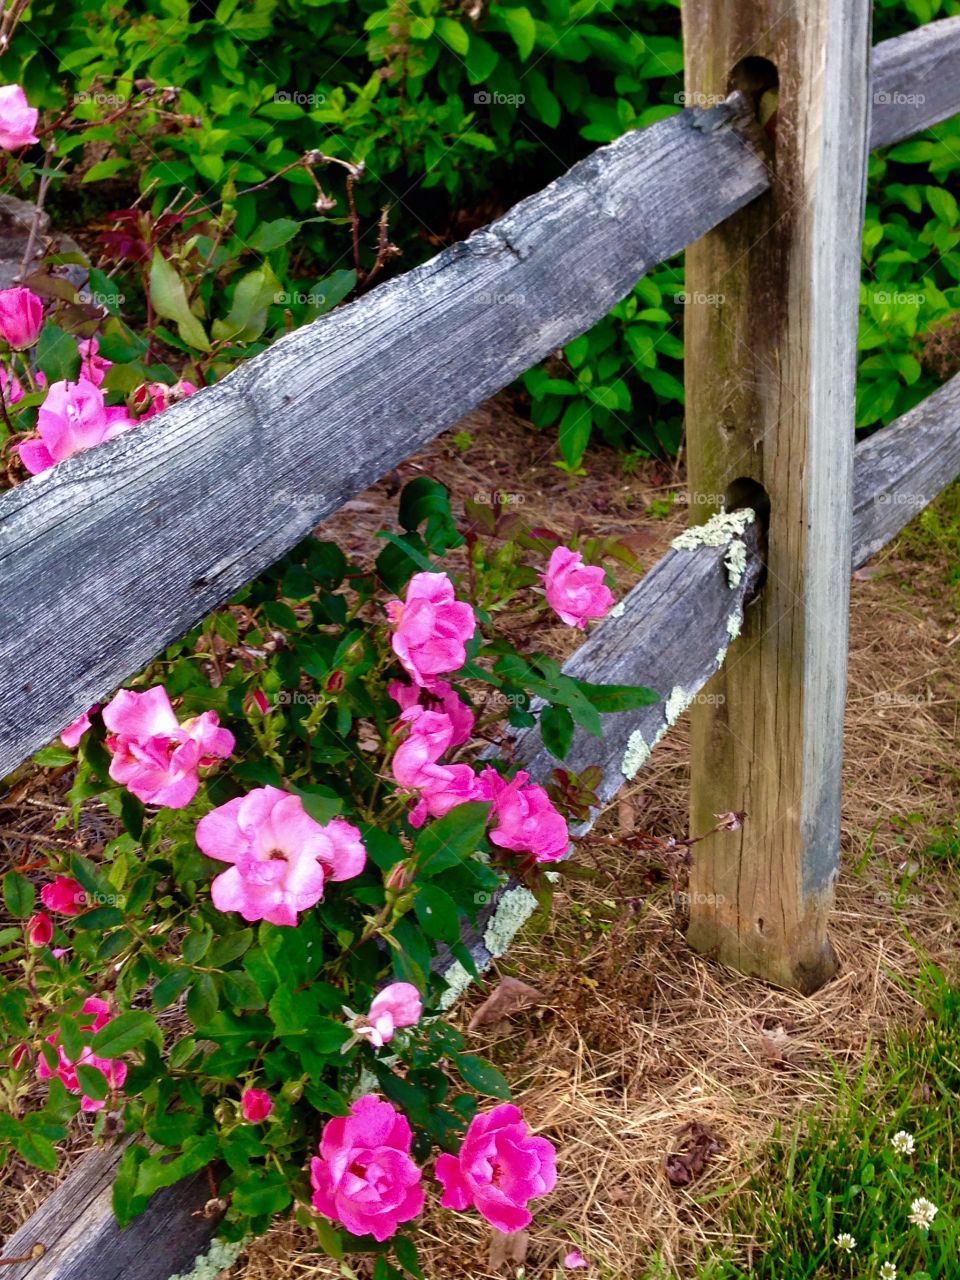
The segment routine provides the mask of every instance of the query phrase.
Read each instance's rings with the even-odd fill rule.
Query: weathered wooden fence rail
[[[149,425],[63,463],[0,498],[0,664],[0,775],[8,771],[307,534],[317,522],[550,351],[587,329],[651,267],[728,221],[785,178],[771,163],[742,97],[717,110],[684,112],[602,148],[546,189],[461,245],[281,341],[215,386],[168,411]],[[601,801],[609,800],[708,681],[751,658],[747,652],[725,661],[768,566],[761,522],[734,514],[680,540],[566,664],[566,671],[595,679],[648,684],[663,693],[661,704],[605,719],[601,741],[577,732],[569,758],[572,767],[602,764]],[[116,1153],[92,1155],[4,1246],[6,1258],[45,1245],[43,1257],[9,1267],[8,1280],[160,1280],[189,1264],[216,1227],[200,1213],[207,1193],[202,1177],[165,1191],[124,1234],[112,1222],[107,1186]],[[827,504],[846,525],[840,540],[844,573],[876,552],[960,471],[960,376],[855,450],[852,502]],[[960,108],[960,18],[952,18],[876,46],[872,56],[870,146],[887,145],[941,121]],[[810,31],[791,24],[770,55],[799,51],[813,108],[824,109],[816,76],[837,53],[836,37],[848,29],[863,38],[863,0],[839,0],[828,19],[826,0],[811,0]],[[534,902],[522,886],[510,885],[491,903],[470,943],[481,967],[502,951]],[[554,766],[533,729],[517,737],[516,757],[538,779]],[[832,106],[842,103],[851,71],[832,63],[834,84]],[[737,43],[722,29],[715,38],[731,61]],[[451,1000],[467,975],[447,969]],[[785,130],[800,128],[795,103],[784,114]],[[730,289],[738,310],[746,273]],[[798,72],[781,64],[783,86]],[[811,202],[832,198],[811,185]]]

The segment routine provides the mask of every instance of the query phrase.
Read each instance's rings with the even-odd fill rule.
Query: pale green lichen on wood
[[[224,1271],[230,1268],[246,1247],[249,1238],[235,1242],[230,1242],[216,1238],[212,1242],[208,1251],[197,1259],[192,1270],[186,1273],[179,1273],[169,1278],[169,1280],[213,1280]]]
[[[623,616],[625,609],[625,600],[621,600],[611,608],[609,616],[616,618]]]
[[[728,583],[731,588],[737,587],[742,580],[747,566],[747,551],[745,543],[740,538],[735,538],[730,543],[724,559],[724,563],[727,571]]]
[[[517,886],[504,893],[487,925],[484,935],[484,945],[491,956],[496,957],[504,955],[515,935],[537,908],[538,902],[534,894],[522,886]]]
[[[688,694],[679,686],[675,686],[668,697],[665,708],[666,726],[673,727],[691,703],[694,695]],[[663,736],[662,732],[659,736]]]
[[[726,625],[727,632],[731,639],[736,639],[741,635],[742,615],[739,611],[736,611],[728,617]]]
[[[624,756],[621,765],[621,773],[628,779],[633,779],[649,757],[651,748],[645,741],[642,731],[638,729],[632,732],[628,740]]]
[[[742,537],[746,529],[755,520],[755,512],[749,508],[743,508],[731,512],[723,511],[716,514],[703,524],[692,526],[673,539],[671,545],[675,550],[695,550],[702,546],[713,547],[728,546],[733,539]]]
[[[471,975],[459,961],[454,961],[449,968],[444,971],[443,976],[444,980],[447,985],[447,990],[443,992],[439,999],[439,1008],[444,1011],[453,1006],[470,984],[472,980]]]

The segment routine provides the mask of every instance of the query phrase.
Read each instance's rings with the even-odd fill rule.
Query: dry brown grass
[[[847,720],[842,876],[833,933],[842,964],[840,976],[811,998],[775,990],[692,955],[684,945],[669,881],[652,861],[625,854],[616,837],[622,822],[661,836],[686,831],[687,742],[684,722],[662,743],[636,783],[602,816],[589,845],[599,875],[557,892],[550,920],[530,926],[500,967],[541,989],[543,1004],[489,1031],[469,1033],[469,1046],[502,1064],[531,1123],[559,1143],[560,1179],[556,1194],[542,1202],[529,1238],[525,1266],[527,1279],[562,1275],[560,1259],[574,1245],[593,1263],[589,1275],[638,1280],[658,1253],[666,1276],[692,1277],[703,1250],[719,1244],[747,1252],[754,1242],[726,1238],[724,1206],[750,1180],[769,1135],[829,1101],[834,1089],[831,1063],[852,1074],[891,1025],[911,1020],[917,1010],[895,978],[916,969],[916,957],[893,904],[905,861],[920,864],[899,914],[914,940],[943,964],[955,957],[959,913],[955,872],[938,872],[924,855],[930,831],[952,823],[960,810],[960,772],[956,755],[960,646],[949,643],[956,624],[935,593],[944,569],[906,552],[901,539],[854,585]],[[531,466],[529,428],[483,409],[466,421],[475,443],[462,455],[447,436],[431,453],[404,466],[404,477],[426,468],[462,497],[489,489],[507,451],[523,451],[524,514],[569,534],[582,519],[599,532],[633,535],[645,564],[657,557],[683,514],[655,523],[641,514],[672,480],[666,469],[624,479],[610,458],[598,460],[589,479],[575,486],[545,461]],[[517,1272],[488,1266],[492,1232],[476,1215],[456,1215],[433,1206],[417,1234],[427,1277],[486,1279]],[[309,1233],[287,1222],[251,1246],[229,1275],[246,1280],[297,1280],[340,1276],[339,1266],[316,1254]],[[709,1126],[724,1144],[690,1188],[675,1188],[662,1167],[681,1127],[693,1119]],[[331,533],[361,552],[382,522],[383,485],[327,525]],[[17,1219],[27,1215],[45,1191],[45,1180],[30,1172],[14,1191]],[[577,639],[559,630],[537,640],[561,654]],[[475,990],[456,1013],[464,1026],[484,994]],[[510,490],[509,474],[495,482]]]

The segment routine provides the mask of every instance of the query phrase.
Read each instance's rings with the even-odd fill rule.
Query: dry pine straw
[[[555,1195],[540,1203],[526,1247],[526,1277],[560,1276],[559,1260],[574,1245],[594,1264],[586,1275],[637,1280],[658,1249],[671,1276],[695,1276],[697,1257],[712,1244],[748,1246],[725,1235],[723,1206],[756,1168],[762,1144],[779,1121],[787,1128],[832,1096],[831,1059],[852,1074],[893,1023],[915,1019],[918,1010],[892,977],[916,971],[916,958],[891,906],[904,861],[920,863],[900,916],[914,938],[944,965],[955,959],[959,913],[956,880],[923,858],[930,829],[951,824],[960,810],[960,782],[956,757],[960,644],[949,645],[956,623],[938,597],[944,566],[906,559],[902,542],[893,544],[853,586],[843,834],[844,862],[832,932],[842,965],[839,976],[811,998],[775,990],[693,956],[683,943],[668,883],[650,860],[624,851],[616,836],[631,827],[663,836],[686,831],[688,752],[685,721],[657,748],[648,766],[602,817],[580,861],[600,866],[599,878],[559,886],[550,920],[529,926],[499,968],[540,988],[541,1006],[468,1036],[469,1046],[503,1065],[530,1122],[558,1143],[560,1177]],[[425,472],[445,481],[459,500],[498,486],[524,495],[523,516],[570,534],[580,519],[599,533],[630,533],[645,565],[653,562],[684,516],[645,523],[640,514],[673,478],[653,467],[626,479],[612,457],[598,456],[587,480],[569,481],[544,460],[521,469],[503,458],[531,458],[529,431],[500,409],[477,411],[463,423],[475,439],[463,455],[445,437],[428,453],[403,465],[399,479]],[[491,1230],[474,1215],[439,1210],[433,1192],[416,1236],[428,1278],[513,1276],[518,1263],[490,1269]],[[289,1280],[338,1276],[339,1267],[311,1250],[311,1234],[287,1222],[251,1245],[229,1274],[245,1280]],[[706,1123],[725,1144],[690,1188],[673,1188],[663,1174],[663,1159],[688,1121]],[[323,529],[362,552],[383,520],[385,485],[381,483]],[[23,1219],[47,1192],[47,1180],[15,1166],[0,1189],[17,1197],[0,1221]],[[565,629],[537,639],[559,655],[577,642]],[[474,990],[456,1012],[463,1027],[485,994]],[[913,813],[923,820],[903,827],[895,821]]]

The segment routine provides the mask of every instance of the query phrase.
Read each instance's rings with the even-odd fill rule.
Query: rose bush
[[[517,1230],[555,1180],[554,1149],[507,1100],[509,1086],[496,1066],[471,1053],[443,1013],[453,994],[443,976],[453,962],[477,974],[465,937],[508,872],[548,902],[547,868],[561,863],[571,846],[568,819],[581,817],[593,797],[591,772],[535,779],[509,763],[509,730],[537,724],[559,763],[577,728],[598,735],[602,713],[646,703],[650,691],[574,681],[543,653],[517,650],[494,624],[511,608],[557,619],[540,582],[557,537],[545,529],[456,524],[444,488],[420,476],[399,495],[399,531],[386,530],[376,563],[349,563],[337,545],[310,537],[157,660],[139,679],[81,714],[37,763],[72,771],[68,797],[78,834],[28,869],[8,872],[2,886],[9,916],[0,986],[5,1064],[0,1142],[48,1169],[78,1112],[88,1113],[94,1134],[130,1133],[113,1192],[117,1217],[127,1223],[159,1188],[205,1167],[224,1169],[216,1190],[227,1206],[220,1232],[236,1240],[293,1208],[329,1253],[373,1251],[384,1280],[417,1267],[410,1231],[426,1202],[479,1213],[503,1229]],[[576,553],[591,562],[620,549],[584,537]],[[598,611],[602,567],[591,564],[589,613]],[[478,1097],[505,1103],[478,1113]]]

